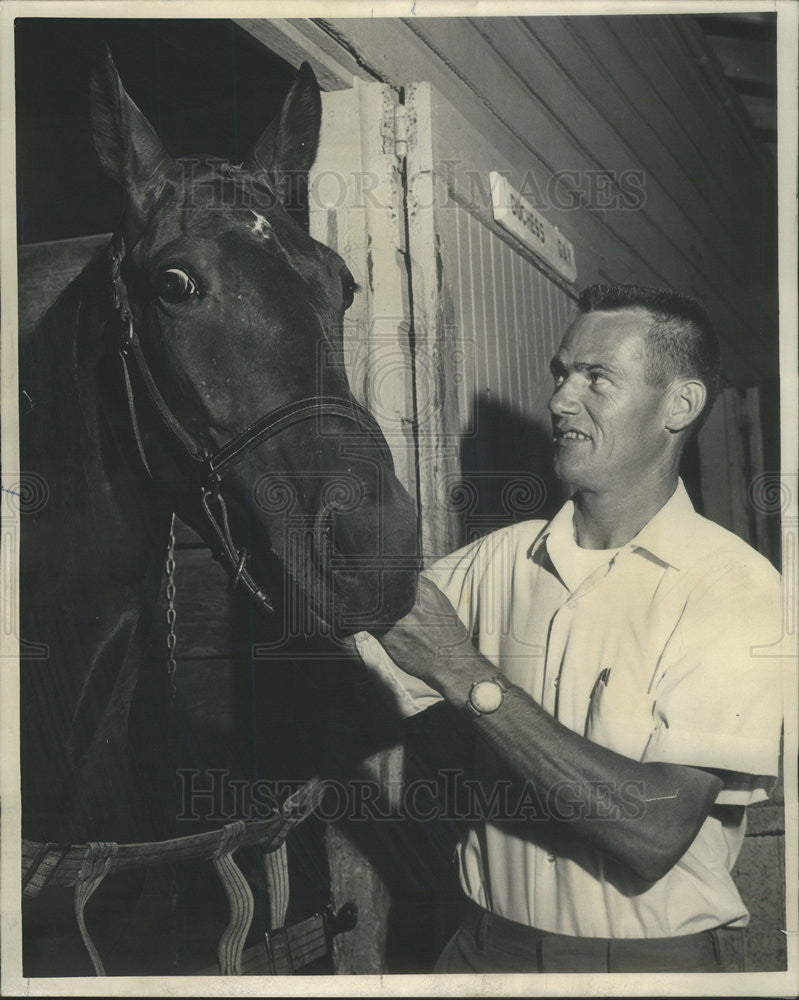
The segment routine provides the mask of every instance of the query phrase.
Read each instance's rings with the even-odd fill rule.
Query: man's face
[[[669,434],[664,425],[665,389],[647,384],[645,377],[644,339],[653,318],[642,308],[609,312],[597,312],[580,315],[569,327],[551,364],[555,387],[549,405],[552,414],[555,473],[578,490],[607,493],[623,490],[666,461]]]

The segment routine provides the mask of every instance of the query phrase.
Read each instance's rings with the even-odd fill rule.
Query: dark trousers
[[[435,967],[435,973],[521,973],[580,972],[597,973],[632,972],[724,972],[717,934],[713,931],[668,938],[611,939],[575,937],[548,933],[494,915],[471,903],[459,928],[445,947]]]

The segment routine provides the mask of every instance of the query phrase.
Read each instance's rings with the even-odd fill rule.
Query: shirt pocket
[[[641,760],[654,727],[653,709],[654,700],[648,692],[642,689],[637,681],[622,670],[606,667],[599,675],[590,698],[584,735],[591,741],[637,761]]]

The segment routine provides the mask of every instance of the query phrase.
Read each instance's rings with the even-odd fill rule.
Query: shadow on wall
[[[701,485],[700,453],[696,434],[687,443],[683,453],[680,468],[680,474],[683,480],[688,494],[698,514],[704,514],[704,504]]]
[[[549,423],[521,414],[504,404],[493,401],[486,394],[475,398],[472,420],[461,441],[461,476],[447,491],[448,504],[461,521],[464,543],[507,525],[524,520],[551,518],[565,499],[564,488],[552,471],[552,444]]]

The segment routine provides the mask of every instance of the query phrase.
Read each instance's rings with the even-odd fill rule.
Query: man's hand
[[[404,671],[423,680],[437,690],[441,690],[441,681],[451,670],[454,662],[479,655],[472,645],[468,631],[458,618],[450,602],[432,582],[421,576],[415,605],[407,615],[379,637],[380,642],[394,662]]]

